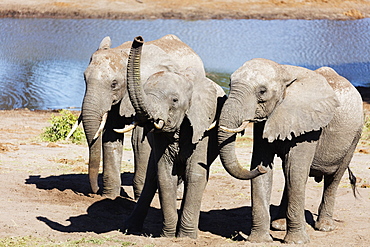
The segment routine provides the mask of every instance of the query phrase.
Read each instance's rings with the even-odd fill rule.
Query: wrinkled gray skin
[[[225,98],[225,94],[221,87],[206,77],[204,69],[200,59],[198,65],[193,64],[185,70],[175,68],[171,71],[163,71],[155,73],[145,80],[140,80],[140,70],[138,66],[128,71],[128,89],[132,103],[135,107],[137,119],[148,129],[153,129],[150,139],[153,150],[147,174],[145,185],[136,207],[126,223],[126,227],[129,232],[140,231],[158,183],[159,198],[164,219],[161,236],[168,237],[184,237],[197,238],[197,233],[202,195],[208,180],[210,166],[218,154],[217,139],[217,128],[208,130],[212,123],[217,120],[218,113]],[[177,211],[176,200],[176,190],[179,175],[184,179],[184,195],[179,216]],[[133,59],[132,64],[138,64],[140,60],[140,50],[133,49]],[[153,123],[157,123],[161,121],[165,124],[159,128],[153,127]],[[137,37],[138,45],[142,45],[141,37]],[[183,54],[190,52],[195,55],[194,51],[184,50]],[[146,43],[143,46],[143,51],[150,45]],[[141,68],[145,70],[145,65],[141,63]],[[253,177],[253,172],[248,173]]]
[[[101,156],[103,152],[103,196],[113,198],[120,195],[121,186],[120,167],[122,158],[123,134],[116,133],[113,129],[120,129],[132,122],[135,112],[128,97],[126,78],[128,56],[132,42],[127,42],[115,48],[111,48],[111,39],[107,36],[102,41],[97,51],[92,55],[90,63],[85,72],[86,91],[82,107],[82,119],[84,128],[89,146],[89,175],[92,192],[97,193],[99,189],[97,180]],[[149,76],[159,71],[169,71],[185,69],[191,65],[202,67],[203,65],[198,56],[190,52],[190,48],[172,35],[168,35],[149,43],[143,53],[142,66],[142,77],[145,81]],[[151,148],[145,136],[143,138],[143,128],[137,127],[132,134],[132,141],[134,154],[135,172],[133,182],[135,198],[139,197],[144,183],[146,170]],[[108,112],[108,118],[103,133],[97,140],[92,139],[99,128],[102,116]]]
[[[315,228],[322,231],[332,231],[335,227],[333,213],[336,190],[341,179],[350,162],[361,134],[363,123],[362,99],[356,89],[344,78],[338,75],[333,69],[326,67],[313,71],[299,67],[278,64],[272,61],[264,59],[254,59],[247,62],[232,74],[230,93],[222,110],[219,121],[219,132],[220,156],[223,164],[228,172],[235,177],[243,179],[239,172],[244,169],[236,164],[235,149],[235,134],[224,131],[222,126],[235,130],[244,121],[254,121],[254,142],[251,169],[262,164],[268,172],[252,180],[252,211],[253,221],[251,233],[247,239],[252,242],[265,242],[272,241],[270,234],[270,217],[269,208],[272,180],[273,159],[275,155],[281,158],[285,177],[285,186],[279,218],[286,218],[287,231],[284,241],[288,243],[309,243],[309,237],[306,233],[304,211],[306,182],[309,176],[313,176],[317,182],[324,180],[324,191]],[[280,219],[275,222],[275,227],[284,228],[281,223],[285,220]]]

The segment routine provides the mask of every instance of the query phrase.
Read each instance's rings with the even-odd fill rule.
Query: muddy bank
[[[118,19],[186,19],[190,20],[201,19],[328,19],[343,20],[365,18],[370,17],[370,2],[363,0],[351,0],[347,1],[337,0],[222,0],[213,1],[209,0],[200,1],[190,0],[174,0],[170,1],[162,0],[99,0],[95,1],[77,0],[54,1],[44,0],[3,0],[0,4],[0,17],[23,18],[95,18]]]

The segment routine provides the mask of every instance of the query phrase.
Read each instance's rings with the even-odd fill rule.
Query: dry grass
[[[364,16],[359,10],[355,9],[352,9],[343,13],[345,15],[353,18],[354,19],[361,19],[365,18]]]

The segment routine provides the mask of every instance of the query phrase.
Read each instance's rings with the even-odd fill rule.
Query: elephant
[[[136,111],[135,121],[144,128],[152,148],[145,184],[141,195],[132,213],[126,221],[125,229],[129,232],[141,231],[149,207],[157,187],[163,216],[162,237],[184,237],[197,238],[201,201],[202,197],[209,175],[209,167],[218,155],[217,128],[211,128],[217,124],[218,114],[225,98],[225,93],[221,87],[206,77],[203,66],[196,67],[194,63],[184,70],[162,71],[154,73],[145,80],[141,75],[141,68],[145,69],[145,64],[141,64],[141,50],[145,51],[148,44],[144,42],[142,36],[137,36],[133,42],[127,68],[127,86],[130,99]],[[176,188],[179,175],[184,180],[184,192],[179,217],[177,212],[176,199]],[[259,174],[258,170],[246,172],[250,178],[254,177]]]
[[[83,101],[81,117],[89,148],[89,180],[93,194],[99,191],[98,182],[98,177],[101,158],[103,152],[103,185],[102,194],[107,197],[114,198],[120,195],[121,185],[120,170],[124,134],[115,132],[114,129],[121,129],[125,126],[132,130],[131,125],[135,112],[129,98],[127,90],[126,69],[130,48],[132,42],[126,42],[116,48],[111,48],[111,41],[110,37],[105,37],[101,42],[97,51],[93,53],[89,64],[84,74],[86,85],[86,90]],[[143,63],[142,78],[146,79],[151,75],[160,71],[169,71],[185,69],[192,65],[196,68],[203,68],[203,64],[200,58],[193,50],[174,35],[167,35],[159,39],[149,42],[143,52]],[[146,167],[148,163],[151,148],[145,135],[142,140],[143,130],[139,125],[133,131],[131,140],[134,154],[135,171],[133,181],[134,195],[136,199],[140,196],[145,180]]]
[[[262,165],[266,173],[251,180],[252,206],[252,228],[247,240],[254,242],[267,242],[272,241],[269,231],[270,225],[269,201],[271,197],[273,160],[275,155],[281,159],[285,180],[285,185],[280,208],[280,214],[275,223],[278,227],[286,219],[286,234],[283,242],[290,243],[309,243],[309,237],[306,231],[304,211],[305,201],[305,188],[308,177],[314,177],[317,183],[324,179],[323,195],[315,225],[316,230],[330,231],[335,228],[333,214],[336,192],[340,181],[351,160],[362,131],[363,121],[362,99],[359,93],[349,81],[335,72],[332,68],[323,67],[314,71],[301,67],[289,65],[283,65],[267,59],[257,58],[246,62],[231,75],[230,92],[220,114],[219,123],[218,141],[220,146],[220,159],[226,170],[234,177],[240,179],[245,179],[242,172],[246,169],[237,163],[235,151],[235,139],[236,133],[243,131],[247,122],[253,122],[253,149],[251,161],[251,170],[257,166]]]

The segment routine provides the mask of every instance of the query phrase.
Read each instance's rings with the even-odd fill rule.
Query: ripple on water
[[[84,20],[50,19],[16,19],[6,18],[0,20],[0,92],[0,109],[9,109],[23,107],[34,109],[80,107],[85,89],[83,73],[89,62],[90,57],[105,36],[110,36],[114,47],[141,34],[147,41],[159,38],[167,34],[174,34],[194,49],[203,60],[208,73],[227,91],[228,87],[229,75],[246,61],[258,57],[267,58],[279,63],[296,65],[314,69],[323,66],[331,66],[357,86],[370,86],[370,50],[368,46],[370,39],[370,19],[347,21],[317,20],[209,20],[195,21],[173,20],[110,20],[88,19]]]

